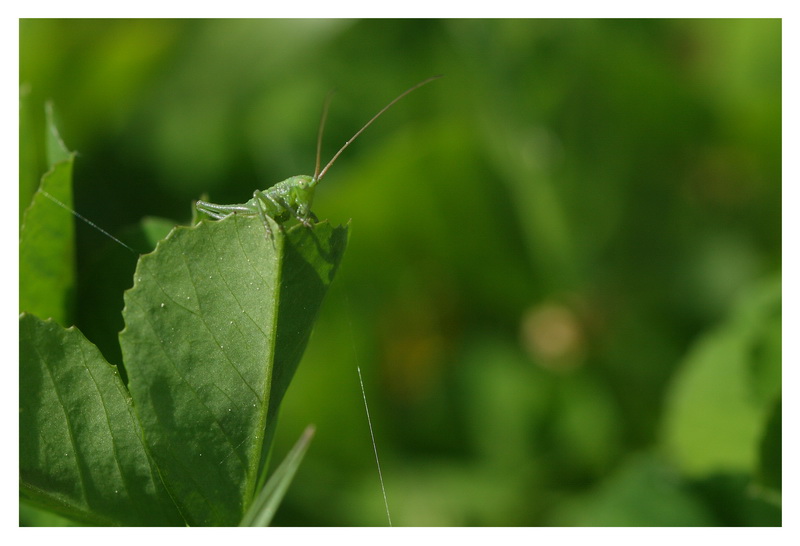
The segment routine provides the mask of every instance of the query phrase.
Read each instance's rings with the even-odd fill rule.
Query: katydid
[[[221,205],[198,200],[195,205],[197,210],[217,220],[223,219],[233,214],[244,216],[258,216],[264,224],[268,238],[272,235],[267,218],[271,218],[280,225],[294,218],[307,227],[318,221],[311,208],[316,186],[345,149],[368,127],[387,110],[406,95],[426,84],[441,77],[437,75],[429,78],[409,88],[389,103],[373,117],[342,146],[325,167],[320,170],[320,157],[323,131],[330,101],[330,97],[325,102],[318,132],[315,171],[313,176],[303,175],[293,176],[270,187],[264,191],[255,190],[251,199],[244,204]]]

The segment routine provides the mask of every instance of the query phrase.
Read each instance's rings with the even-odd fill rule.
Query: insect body
[[[278,183],[264,191],[256,190],[252,199],[243,204],[233,205],[221,205],[200,201],[196,202],[196,209],[216,219],[222,219],[232,214],[239,214],[245,216],[259,216],[269,232],[270,228],[265,217],[269,217],[280,223],[284,223],[293,217],[297,219],[307,227],[311,227],[311,221],[318,221],[310,209],[314,194],[316,183],[320,179],[305,175],[297,175]]]
[[[272,236],[267,217],[272,218],[280,225],[293,218],[308,228],[318,220],[311,210],[316,185],[324,176],[343,151],[368,127],[389,108],[409,93],[442,76],[433,76],[413,86],[401,94],[382,109],[372,118],[342,146],[324,168],[320,170],[320,155],[323,130],[330,100],[330,96],[326,101],[318,133],[315,172],[313,176],[301,175],[291,177],[263,191],[257,189],[250,200],[242,204],[222,205],[201,201],[196,202],[197,210],[217,220],[222,219],[232,214],[247,216],[258,216],[266,227],[267,236]]]

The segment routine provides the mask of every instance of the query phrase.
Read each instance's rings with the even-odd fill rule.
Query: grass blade
[[[268,526],[271,521],[293,478],[309,446],[315,431],[313,425],[309,425],[281,464],[267,482],[243,518],[239,526]]]

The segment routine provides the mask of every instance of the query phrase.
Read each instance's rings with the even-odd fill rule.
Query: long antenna
[[[318,180],[322,176],[318,176],[320,171],[321,148],[322,144],[323,132],[327,117],[330,104],[335,90],[331,90],[326,97],[318,131],[317,147],[316,152],[316,161],[314,175],[314,180]]]
[[[367,128],[388,109],[401,99],[413,91],[426,84],[432,81],[442,77],[442,75],[435,75],[411,87],[398,96],[382,109],[372,118],[350,139],[345,143],[322,170],[317,177],[316,173],[313,180],[321,180],[329,169],[345,149]]]

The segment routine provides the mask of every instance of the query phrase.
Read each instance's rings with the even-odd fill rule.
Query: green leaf
[[[72,321],[72,304],[74,296],[75,272],[74,242],[75,238],[74,220],[69,209],[73,208],[72,187],[72,174],[75,154],[68,151],[61,141],[52,118],[52,109],[48,107],[47,143],[49,171],[42,177],[40,185],[24,215],[20,231],[20,312],[28,312],[38,316],[52,318],[64,326]]]
[[[155,248],[158,242],[166,237],[175,226],[176,222],[170,219],[157,217],[144,217],[136,228],[136,236],[130,236],[136,239],[136,248],[143,247],[151,250]]]
[[[68,148],[64,142],[58,130],[58,125],[56,122],[56,115],[53,103],[48,101],[45,105],[45,109],[47,122],[47,130],[45,140],[47,161],[49,165],[54,165],[60,162],[66,161],[72,158],[73,154]]]
[[[302,461],[314,435],[314,427],[309,425],[279,467],[275,471],[262,489],[242,520],[239,526],[268,526],[271,522],[277,509]]]
[[[222,222],[204,222],[193,228],[178,228],[149,255],[141,257],[134,279],[134,287],[125,294],[125,328],[119,338],[132,392],[150,449],[167,486],[191,525],[237,525],[258,487],[264,482],[263,471],[281,400],[308,341],[316,312],[337,268],[346,243],[347,230],[322,223],[312,231],[300,226],[285,232],[272,223],[273,238],[268,238],[260,219],[233,216]]]
[[[20,88],[19,154],[19,216],[20,226],[24,216],[24,212],[30,204],[34,194],[40,183],[42,174],[47,170],[45,146],[44,113],[40,103],[33,95],[30,85],[23,84]]]
[[[22,497],[36,505],[84,522],[100,525],[123,524],[165,525],[181,520],[147,455],[130,397],[118,375],[116,368],[106,363],[99,351],[76,328],[64,329],[51,320],[43,321],[25,313],[20,319],[20,490]]]
[[[759,453],[770,415],[781,391],[781,279],[775,279],[744,295],[725,324],[702,338],[689,353],[668,394],[664,440],[669,453],[686,473],[699,477],[717,472],[754,473],[757,469]],[[774,436],[768,436],[766,441],[777,441]]]
[[[56,436],[86,456],[74,471],[51,481],[47,468],[53,456],[35,458],[21,470],[21,481],[35,483],[39,503],[76,517],[111,523],[134,524],[164,521],[174,524],[205,525],[237,525],[264,481],[266,462],[280,402],[308,341],[317,310],[341,260],[347,239],[347,228],[321,223],[312,230],[299,226],[284,231],[273,222],[271,239],[259,219],[233,216],[226,220],[176,228],[152,253],[139,258],[133,288],[125,293],[125,329],[119,335],[131,399],[149,456],[175,508],[158,510],[161,519],[149,521],[146,513],[126,515],[125,511],[107,503],[98,488],[80,488],[85,466],[97,470],[96,484],[108,479],[104,492],[118,491],[113,479],[118,460],[107,430],[84,423],[81,410],[69,413],[74,418],[44,433],[38,420],[19,426],[27,445],[34,445],[42,435]],[[110,366],[76,330],[62,330],[50,322],[47,335],[20,346],[24,361],[56,359],[69,369]],[[56,412],[65,380],[61,375],[42,385],[40,371],[21,385],[21,399],[31,400],[27,412],[36,415]],[[71,395],[81,399],[95,391],[90,383],[68,384]],[[154,496],[149,500],[136,499],[135,504],[159,505],[158,487],[151,485]],[[74,436],[72,429],[93,430],[94,434]],[[141,458],[123,463],[143,467]],[[60,502],[66,495],[78,508]],[[61,443],[52,453],[61,453]]]
[[[48,510],[45,510],[32,506],[21,498],[19,506],[19,527],[69,527],[81,525],[78,522],[58,515]]]

